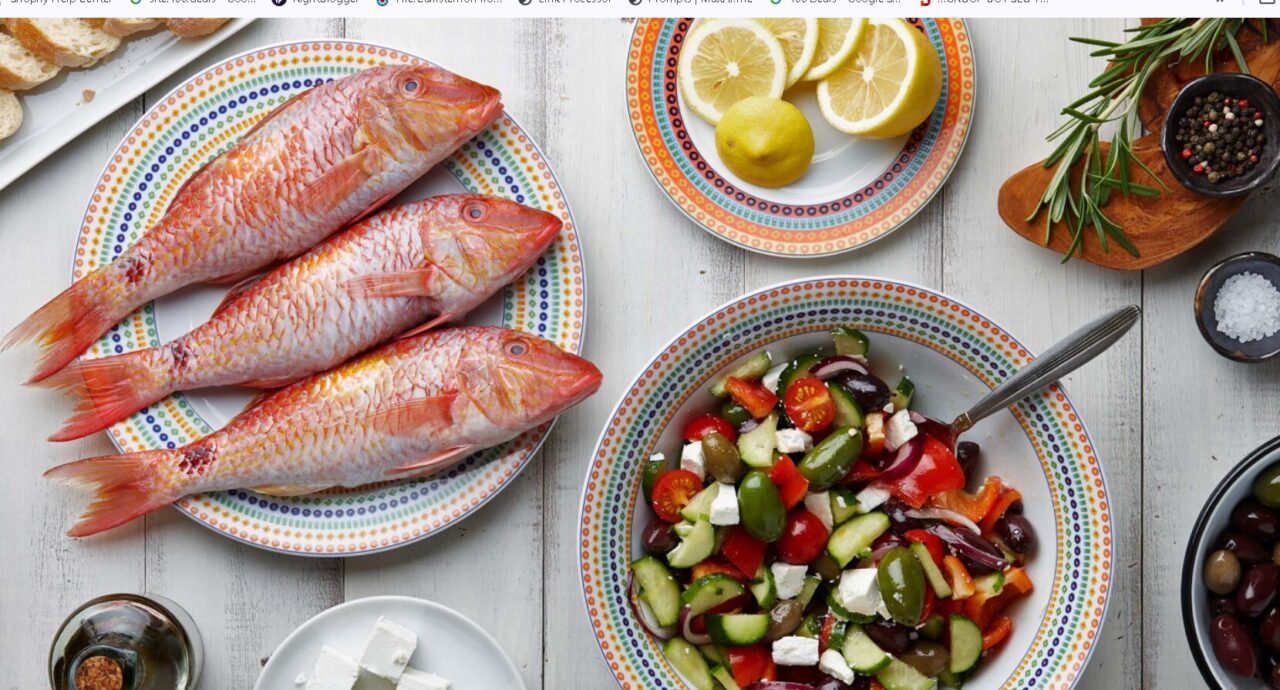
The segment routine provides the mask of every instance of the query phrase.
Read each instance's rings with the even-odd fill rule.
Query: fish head
[[[459,369],[459,389],[486,419],[498,427],[512,431],[529,429],[548,421],[596,392],[602,380],[602,374],[592,363],[576,355],[566,352],[545,339],[512,330],[492,328],[463,347]]]
[[[361,137],[365,143],[371,143],[393,153],[404,146],[419,152],[436,153],[454,148],[486,127],[502,113],[501,95],[498,90],[431,65],[421,64],[377,68],[368,71],[368,85],[364,91]]]
[[[556,238],[563,224],[556,215],[498,197],[470,194],[439,197],[422,227],[425,260],[433,266],[444,271],[454,283],[473,293],[490,294],[502,286],[510,283],[531,266]]]

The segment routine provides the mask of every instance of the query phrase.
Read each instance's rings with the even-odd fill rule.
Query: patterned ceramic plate
[[[926,34],[943,58],[944,83],[942,97],[930,120],[908,136],[886,141],[860,140],[836,131],[822,118],[812,84],[800,83],[784,96],[803,110],[814,131],[816,147],[814,161],[804,178],[782,189],[769,189],[746,183],[727,170],[716,153],[714,127],[685,108],[677,87],[676,68],[680,48],[691,27],[692,19],[655,19],[638,21],[632,38],[626,76],[627,103],[634,135],[641,154],[661,189],[688,217],[713,234],[752,251],[779,256],[811,257],[835,254],[865,246],[901,226],[925,206],[942,187],[954,167],[969,134],[975,95],[975,72],[972,45],[963,20],[939,19],[912,20]]]
[[[89,204],[79,238],[73,269],[74,280],[113,259],[161,216],[182,183],[278,105],[302,89],[376,65],[418,62],[420,58],[377,45],[342,40],[282,44],[246,53],[216,65],[185,82],[153,107],[127,136],[109,162]],[[176,505],[181,511],[214,530],[267,549],[311,555],[362,554],[396,547],[441,531],[474,511],[509,483],[530,460],[551,428],[548,424],[499,447],[474,455],[442,477],[290,498],[265,497],[246,490],[189,496]],[[469,323],[497,324],[538,334],[575,353],[581,350],[585,313],[584,275],[578,233],[568,205],[546,160],[519,124],[507,115],[404,193],[401,200],[464,190],[501,195],[560,215],[565,225],[557,241],[522,280],[471,315]],[[110,435],[123,452],[183,445],[218,428],[243,408],[251,393],[240,389],[224,389],[175,395],[110,428]],[[121,322],[88,351],[91,358],[162,344],[188,331],[211,314],[226,287],[193,287],[148,305]]]
[[[915,406],[926,415],[949,419],[1033,359],[1030,353],[1006,331],[969,307],[928,289],[875,278],[831,277],[782,284],[739,298],[700,319],[662,349],[627,390],[600,436],[586,482],[580,520],[579,560],[587,609],[601,650],[622,688],[653,690],[685,687],[630,607],[627,594],[629,562],[641,555],[641,532],[653,515],[640,496],[640,466],[655,451],[678,457],[682,424],[711,408],[710,382],[736,360],[767,347],[777,359],[831,345],[829,330],[838,325],[855,327],[870,335],[872,364],[886,380],[897,381],[901,365],[917,385]],[[1055,385],[982,423],[964,437],[983,446],[982,474],[997,475],[1024,495],[1025,514],[1038,531],[1039,547],[1027,567],[1036,590],[1008,611],[1015,624],[1010,640],[965,683],[966,690],[1069,688],[1076,683],[1098,639],[1110,588],[1112,544],[1108,494],[1093,443],[1065,393]]]

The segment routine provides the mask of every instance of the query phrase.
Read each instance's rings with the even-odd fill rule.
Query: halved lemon
[[[781,44],[787,59],[788,71],[786,86],[790,87],[799,81],[811,66],[818,46],[819,23],[817,18],[761,18],[758,19]]]
[[[863,38],[869,21],[864,18],[820,18],[817,47],[813,61],[808,70],[803,76],[804,80],[812,81],[825,78],[845,63],[858,48]]]
[[[678,82],[682,96],[696,114],[715,125],[734,103],[751,96],[779,98],[786,88],[787,60],[780,42],[760,22],[749,19],[716,19],[698,23],[686,38],[678,63]]]
[[[893,138],[910,132],[928,119],[940,98],[942,85],[942,65],[936,49],[920,31],[901,19],[871,20],[862,45],[847,62],[818,85],[817,96],[822,114],[833,127],[848,134],[868,138]]]

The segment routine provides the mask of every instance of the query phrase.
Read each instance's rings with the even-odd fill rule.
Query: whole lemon
[[[815,145],[813,133],[809,123],[798,107],[784,100],[758,96],[741,99],[727,110],[716,127],[716,145],[719,156],[732,172],[747,182],[764,187],[776,188],[786,186],[803,176],[812,161]]]

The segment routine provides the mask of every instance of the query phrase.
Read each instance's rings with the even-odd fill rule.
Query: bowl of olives
[[[1280,436],[1249,453],[1216,487],[1196,520],[1184,561],[1182,589],[1183,623],[1192,653],[1209,688],[1280,689]]]

